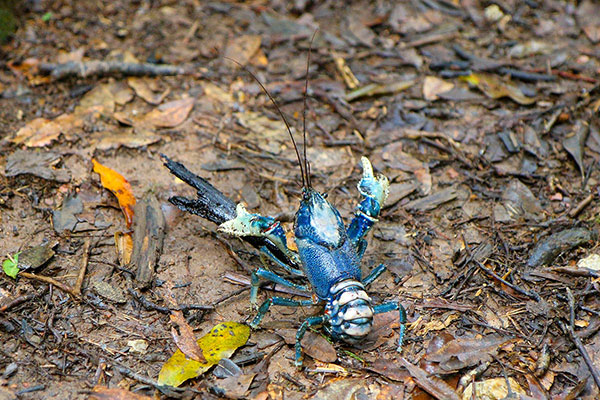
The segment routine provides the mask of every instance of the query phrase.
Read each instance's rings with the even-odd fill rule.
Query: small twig
[[[219,298],[212,303],[212,307],[215,308],[219,305],[225,301],[234,297],[250,289],[250,286],[246,286],[241,288],[240,288],[231,293],[225,295]]]
[[[562,321],[558,321],[563,331],[565,331],[568,333],[571,340],[583,358],[585,363],[589,370],[598,388],[600,389],[600,376],[593,363],[589,355],[580,338],[575,334],[574,325],[574,298],[570,290],[567,287],[567,294],[569,306],[569,325],[564,324]]]
[[[169,65],[165,65],[146,63],[136,63],[112,61],[99,61],[95,60],[86,62],[48,63],[41,63],[38,68],[41,73],[50,75],[55,80],[59,80],[74,76],[84,78],[91,76],[105,76],[118,74],[128,76],[156,76],[179,75],[188,75],[197,73],[198,66],[193,67],[189,66],[185,67]]]
[[[56,287],[62,291],[71,295],[74,297],[79,298],[79,294],[76,294],[72,288],[50,277],[24,272],[19,272],[19,276],[30,279],[36,280],[50,284]]]
[[[582,210],[592,202],[594,194],[590,194],[578,204],[575,208],[571,209],[568,213],[569,217],[573,218],[577,216]]]
[[[114,368],[124,375],[139,382],[149,385],[155,388],[165,395],[170,397],[181,398],[181,395],[178,393],[183,393],[189,391],[196,393],[201,393],[196,390],[192,388],[178,388],[171,386],[161,385],[156,381],[150,378],[137,373],[126,367],[118,365],[113,364],[113,368]]]
[[[81,295],[81,290],[87,267],[89,260],[89,256],[91,241],[89,237],[85,239],[83,247],[83,255],[81,265],[75,286],[73,290],[78,296]]]
[[[487,268],[479,261],[475,260],[477,266],[483,271],[497,280],[519,293],[539,302],[541,299],[538,293],[534,291],[529,291],[507,281],[495,273],[491,270]]]
[[[214,236],[225,248],[228,253],[234,261],[248,273],[252,273],[253,269],[251,266],[250,266],[239,257],[233,250],[230,244],[217,235],[216,234],[212,236]]]
[[[16,392],[15,393],[16,396],[19,397],[25,394],[43,390],[47,387],[43,384],[39,384],[39,385],[32,386],[28,388],[26,388]]]
[[[281,372],[280,375],[282,377],[293,384],[302,392],[306,391],[306,386],[294,378],[289,374],[285,372]]]
[[[1,307],[0,308],[0,312],[5,312],[16,306],[34,299],[45,293],[46,290],[41,291],[43,292],[37,293],[32,293],[25,295],[20,296],[12,300]]]
[[[166,314],[171,314],[171,311],[203,310],[213,310],[215,306],[209,305],[190,304],[184,305],[180,305],[175,308],[171,308],[159,305],[149,300],[143,295],[134,289],[130,288],[128,291],[143,307],[150,310],[154,310]]]

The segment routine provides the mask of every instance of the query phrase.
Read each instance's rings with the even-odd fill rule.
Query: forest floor
[[[600,392],[600,255],[597,232],[600,221],[600,20],[599,2],[442,0],[325,2],[265,0],[241,2],[163,1],[98,2],[84,1],[30,1],[18,6],[16,32],[0,46],[0,251],[5,270],[18,277],[0,276],[0,399],[158,398],[351,399],[469,399],[473,398],[596,399]],[[304,90],[309,46],[313,34],[306,113],[307,151],[314,189],[324,192],[348,222],[361,198],[356,188],[361,176],[360,156],[368,156],[377,172],[390,178],[390,195],[372,232],[362,266],[364,275],[383,262],[389,269],[368,288],[375,303],[398,299],[407,310],[409,322],[401,354],[395,351],[400,327],[394,312],[376,316],[374,330],[360,346],[332,343],[324,329],[307,333],[303,369],[294,367],[294,332],[307,316],[320,314],[319,308],[273,308],[231,359],[172,390],[157,384],[160,369],[191,332],[198,338],[223,321],[246,323],[256,314],[249,303],[249,270],[263,264],[253,247],[218,232],[214,224],[180,211],[167,200],[176,195],[195,197],[194,190],[172,176],[163,165],[161,154],[180,162],[251,211],[278,218],[290,233],[301,194],[300,169],[280,115],[246,70],[252,71],[276,99],[301,143]],[[97,173],[105,165],[130,183],[109,191]],[[302,299],[293,291],[267,284],[259,293],[260,301],[274,295]]]

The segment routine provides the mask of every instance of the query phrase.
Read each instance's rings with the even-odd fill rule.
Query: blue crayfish
[[[294,230],[297,253],[287,247],[285,233],[279,222],[271,217],[249,213],[241,203],[237,205],[207,181],[191,172],[181,164],[163,156],[167,169],[197,190],[197,200],[178,196],[173,197],[168,200],[181,209],[200,216],[217,224],[220,231],[242,238],[259,250],[262,255],[281,267],[292,276],[308,278],[310,286],[295,283],[273,272],[265,266],[254,270],[251,277],[251,304],[257,306],[257,293],[261,278],[305,292],[313,291],[316,296],[315,300],[296,300],[280,297],[271,297],[259,306],[257,314],[250,326],[256,328],[272,305],[299,307],[325,303],[324,315],[309,317],[302,323],[296,334],[295,359],[296,366],[301,366],[301,341],[308,327],[323,325],[333,339],[355,344],[365,338],[372,329],[373,315],[393,310],[399,310],[400,329],[398,348],[400,352],[405,331],[406,313],[404,308],[397,300],[374,306],[365,288],[386,270],[385,264],[380,264],[363,279],[360,264],[367,246],[366,235],[377,220],[388,194],[389,180],[383,175],[375,177],[371,163],[366,157],[362,157],[363,176],[358,185],[358,190],[363,197],[349,226],[346,228],[338,210],[321,194],[312,188],[306,151],[302,160],[288,122],[270,94],[249,70],[276,107],[287,128],[299,161],[303,187],[300,206],[295,216]],[[304,149],[306,149],[306,131],[304,122]]]

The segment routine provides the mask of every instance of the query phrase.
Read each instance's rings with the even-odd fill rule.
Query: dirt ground
[[[230,2],[176,1],[30,1],[2,6],[15,16],[16,29],[0,47],[0,251],[3,261],[36,246],[52,257],[20,258],[18,279],[2,274],[0,286],[0,399],[97,398],[215,398],[293,399],[308,398],[447,399],[476,398],[595,399],[600,394],[600,253],[598,249],[600,132],[600,6],[597,2],[444,0],[321,2],[307,0]],[[320,309],[274,308],[231,359],[242,369],[229,380],[213,369],[169,392],[155,384],[161,367],[176,349],[163,287],[168,284],[197,338],[224,321],[246,322],[256,314],[249,305],[249,269],[262,265],[256,250],[239,240],[217,233],[214,224],[180,211],[167,201],[173,195],[196,196],[193,189],[175,178],[162,164],[160,153],[180,162],[253,212],[274,216],[291,232],[301,190],[296,156],[279,115],[252,77],[229,57],[257,75],[281,106],[300,142],[308,49],[314,32],[310,67],[306,126],[312,181],[349,222],[360,199],[356,186],[361,176],[360,156],[369,156],[376,171],[389,177],[391,194],[370,237],[362,273],[384,262],[389,269],[368,289],[376,304],[397,298],[407,308],[409,323],[401,355],[395,351],[399,328],[395,312],[377,316],[374,331],[363,345],[331,344],[321,329],[308,334],[303,370],[294,368],[293,336],[302,320]],[[139,228],[139,207],[129,227],[118,202],[93,170],[92,159],[126,177],[138,203],[155,197],[160,205],[152,210],[164,217],[164,241],[149,237],[157,252],[149,254],[152,274],[146,284],[135,278],[138,264],[122,259],[132,248],[116,244],[115,237]],[[284,289],[266,285],[259,296],[294,296]],[[96,61],[111,62],[112,69],[89,71]],[[109,397],[104,387],[124,389]],[[144,70],[139,78],[132,64]]]

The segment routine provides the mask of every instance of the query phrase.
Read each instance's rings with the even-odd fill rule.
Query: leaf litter
[[[389,398],[426,397],[421,386],[439,398],[470,397],[463,389],[475,382],[475,393],[526,398],[598,398],[597,265],[598,157],[597,23],[594,2],[484,4],[476,1],[387,4],[362,2],[318,4],[298,1],[283,8],[269,1],[258,4],[208,3],[189,9],[178,3],[140,8],[78,10],[79,25],[73,25],[70,7],[54,7],[52,18],[41,20],[37,12],[25,11],[14,39],[2,45],[10,59],[0,77],[0,113],[5,133],[0,152],[0,249],[17,263],[14,252],[37,243],[58,243],[47,268],[59,281],[4,278],[0,283],[5,353],[11,355],[4,374],[9,391],[37,389],[40,397],[60,398],[95,387],[127,387],[120,395],[170,393],[155,381],[169,345],[174,348],[167,304],[157,293],[165,280],[172,280],[183,316],[193,330],[207,330],[220,322],[252,317],[243,285],[222,279],[241,265],[256,267],[261,262],[236,241],[227,241],[239,258],[231,259],[201,220],[179,214],[165,200],[184,189],[163,171],[156,153],[175,154],[196,170],[235,201],[248,198],[260,212],[289,220],[298,205],[298,174],[283,126],[257,85],[222,54],[249,66],[268,85],[297,133],[301,133],[306,53],[311,35],[319,27],[313,46],[307,113],[308,151],[315,188],[328,194],[344,217],[353,215],[361,154],[371,157],[377,170],[390,178],[392,191],[365,257],[364,272],[383,261],[393,273],[382,275],[369,290],[374,299],[399,299],[407,308],[410,322],[402,355],[412,366],[400,364],[394,351],[398,316],[391,315],[362,347],[327,343],[327,351],[316,351],[303,372],[293,367],[293,346],[274,339],[248,343],[231,358],[239,371],[225,378],[206,373],[181,391],[209,396],[295,398],[351,393]],[[132,263],[133,241],[112,194],[101,190],[88,162],[92,157],[127,175],[132,192],[154,192],[157,202],[145,219],[164,211],[166,232],[163,251],[153,251],[148,287],[135,280],[137,263]],[[99,53],[112,62],[160,69],[165,62],[174,71],[194,71],[172,76],[130,76],[131,68],[96,70],[93,76],[70,72],[59,81],[45,59],[77,63],[84,72]],[[301,323],[303,313],[275,309],[265,318],[278,321],[255,333],[265,334]],[[496,335],[511,342],[470,352],[470,339],[481,337],[482,344]],[[83,271],[81,298],[61,280],[75,279]],[[62,374],[41,374],[29,361],[34,358]],[[149,344],[145,354],[134,352],[128,343],[143,338]],[[589,241],[569,232],[579,229],[589,232]],[[157,244],[149,229],[138,236]],[[105,11],[111,18],[91,25]],[[470,378],[457,387],[457,378]],[[89,185],[99,193],[90,197]]]

